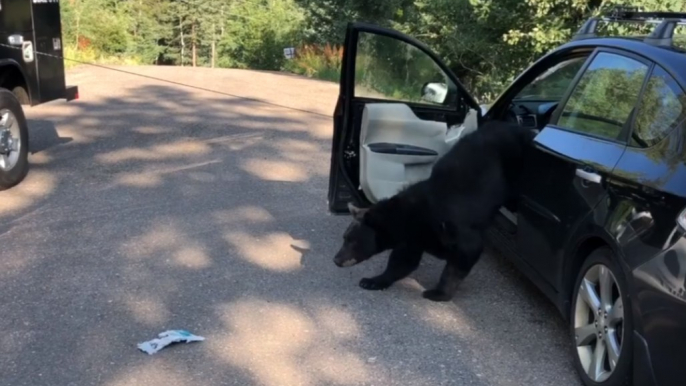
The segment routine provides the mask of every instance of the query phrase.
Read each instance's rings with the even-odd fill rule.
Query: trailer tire
[[[0,152],[4,152],[0,156],[0,191],[8,189],[13,187],[20,183],[26,176],[29,168],[28,157],[28,149],[29,143],[27,122],[20,103],[16,96],[11,91],[4,89],[0,89]],[[7,152],[5,148],[9,144],[14,149]]]
[[[30,97],[26,89],[22,86],[17,86],[12,89],[12,92],[15,96],[21,105],[29,105],[30,103]]]

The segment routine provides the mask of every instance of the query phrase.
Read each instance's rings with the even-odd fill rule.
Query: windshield
[[[515,99],[521,100],[524,99],[535,100],[557,101],[561,99],[572,81],[585,62],[586,57],[580,57],[569,59],[549,68],[521,90]]]

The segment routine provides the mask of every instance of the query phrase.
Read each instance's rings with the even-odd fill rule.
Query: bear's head
[[[348,207],[350,212],[353,216],[353,220],[346,230],[343,236],[343,244],[337,253],[334,258],[334,263],[340,267],[349,267],[362,262],[390,248],[390,241],[385,232],[382,221],[375,221],[379,214],[376,205],[370,208],[362,209],[357,207],[349,202]]]

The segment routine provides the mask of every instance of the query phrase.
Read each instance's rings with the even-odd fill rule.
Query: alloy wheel
[[[603,264],[597,264],[592,266],[587,270],[581,283],[575,300],[574,315],[574,327],[577,352],[583,369],[591,380],[598,383],[604,382],[612,375],[622,353],[623,329],[625,316],[621,293],[615,277],[611,270]]]
[[[21,140],[19,124],[11,110],[3,109],[0,112],[0,169],[8,171],[14,168],[19,161],[21,146],[22,145]]]

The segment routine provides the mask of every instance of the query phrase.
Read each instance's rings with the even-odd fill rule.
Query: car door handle
[[[601,182],[602,178],[599,174],[581,169],[576,169],[576,175],[586,181],[598,184],[602,183]]]
[[[440,154],[434,150],[411,145],[404,144],[388,143],[373,143],[368,145],[368,147],[371,151],[375,153],[388,154],[403,155],[414,156],[425,156],[436,157]]]

